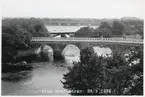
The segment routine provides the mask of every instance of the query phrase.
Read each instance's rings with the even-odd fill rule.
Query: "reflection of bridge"
[[[94,43],[98,44],[96,43],[107,44],[124,44],[129,45],[127,44],[138,45],[143,45],[143,40],[141,39],[132,39],[118,38],[57,38],[43,37],[33,37],[31,41],[34,42],[38,42],[45,43],[49,42],[53,43],[51,42],[55,43],[53,42],[61,43],[65,42],[70,43],[81,43],[79,42],[84,43]]]

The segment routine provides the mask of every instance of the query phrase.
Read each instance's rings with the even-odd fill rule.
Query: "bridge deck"
[[[136,44],[143,45],[143,40],[141,39],[132,39],[118,38],[75,38],[77,37],[73,38],[74,37],[70,38],[58,38],[44,37],[33,37],[31,41],[34,42],[87,42],[85,43],[89,42],[92,43],[90,42],[99,43],[116,43],[131,44]]]

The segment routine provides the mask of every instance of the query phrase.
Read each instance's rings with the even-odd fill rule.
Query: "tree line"
[[[138,34],[139,35],[143,38],[143,21],[141,20],[114,20],[112,21],[105,21],[101,22],[98,28],[88,27],[90,26],[86,27],[83,27],[79,29],[79,30],[75,32],[74,36],[77,37],[124,37],[126,35],[134,35]]]

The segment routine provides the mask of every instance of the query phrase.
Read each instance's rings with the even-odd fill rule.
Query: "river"
[[[66,62],[60,61],[52,63],[46,62],[41,62],[33,63],[29,64],[32,65],[34,67],[33,70],[29,71],[23,71],[16,73],[2,73],[2,95],[68,95],[68,93],[63,87],[63,85],[60,80],[64,81],[63,78],[63,74],[66,74],[68,72],[66,67],[63,66],[67,65],[64,63]]]
[[[86,26],[51,26],[45,25],[48,31],[51,32],[75,32],[81,28],[84,27],[88,27]],[[89,27],[95,28],[99,27],[97,26],[91,26]]]
[[[29,71],[23,71],[15,73],[2,73],[2,95],[69,95],[68,91],[63,88],[63,84],[60,82],[65,80],[63,80],[63,74],[66,74],[68,71],[67,66],[73,66],[73,64],[71,64],[73,60],[79,60],[78,57],[80,55],[76,54],[75,50],[79,50],[77,47],[70,45],[66,50],[64,55],[66,55],[65,57],[65,61],[43,62],[36,62],[30,63],[28,64],[33,66],[33,69]],[[111,53],[110,49],[106,48],[99,47],[95,46],[94,49],[98,55],[105,54],[111,54]],[[74,49],[69,49],[72,48]],[[69,56],[72,55],[74,56]]]

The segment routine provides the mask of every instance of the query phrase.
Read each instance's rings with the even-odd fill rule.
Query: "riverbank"
[[[3,73],[10,72],[19,72],[25,70],[31,70],[33,68],[30,64],[29,66],[28,63],[24,61],[16,63],[9,63],[11,62],[7,63],[2,63],[2,71]]]

